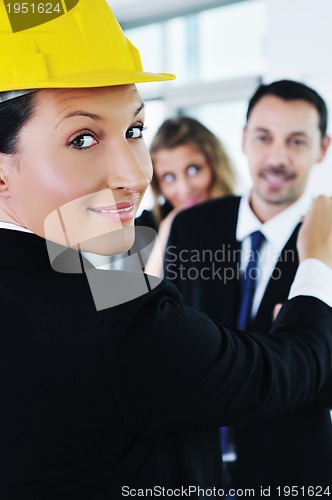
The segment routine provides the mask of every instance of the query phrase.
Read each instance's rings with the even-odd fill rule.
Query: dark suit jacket
[[[66,272],[57,272],[51,268],[44,240],[34,235],[1,229],[0,234],[0,294],[1,316],[0,355],[0,500],[110,500],[122,498],[122,487],[139,488],[221,487],[221,467],[218,427],[270,415],[289,407],[297,407],[312,399],[332,367],[330,352],[332,348],[332,310],[317,299],[306,297],[292,299],[280,315],[270,336],[236,334],[214,324],[203,314],[181,304],[176,288],[164,282],[150,292],[123,304],[97,312],[86,274],[79,272],[80,258],[73,250],[67,250],[78,266]],[[128,278],[126,271],[92,271],[107,279],[114,290]],[[143,276],[131,273],[129,283],[133,285]],[[203,494],[193,493],[190,498],[201,498]]]
[[[236,229],[240,197],[228,197],[211,201],[180,213],[175,219],[171,231],[165,263],[166,276],[173,280],[182,293],[186,303],[208,314],[213,320],[233,327],[236,322],[239,294],[240,243],[236,239]],[[261,485],[322,485],[332,485],[332,426],[328,408],[318,400],[315,403],[293,412],[259,421],[253,424],[238,426],[235,430],[237,444],[240,486],[245,487],[253,487],[257,488]],[[285,302],[298,265],[296,246],[298,226],[283,249],[267,287],[251,330],[265,332],[271,329],[274,305]],[[208,248],[212,253],[205,252]]]

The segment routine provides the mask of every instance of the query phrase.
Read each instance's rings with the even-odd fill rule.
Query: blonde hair
[[[211,192],[211,198],[234,194],[235,186],[235,175],[233,166],[231,161],[218,138],[200,122],[192,118],[184,116],[174,118],[165,120],[159,128],[150,146],[150,153],[153,164],[155,153],[162,149],[173,149],[182,145],[190,145],[196,147],[204,156],[213,173],[213,186]],[[162,218],[159,201],[161,193],[157,177],[154,175],[151,183],[152,190],[155,200],[154,211],[159,223]]]

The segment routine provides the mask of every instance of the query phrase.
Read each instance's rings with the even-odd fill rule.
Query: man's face
[[[322,138],[319,127],[319,114],[315,107],[306,101],[302,100],[286,101],[277,97],[267,95],[260,99],[251,112],[243,137],[243,151],[247,157],[253,183],[252,192],[252,203],[258,202],[265,205],[275,205],[283,209],[292,204],[303,194],[311,167],[323,159],[330,140],[328,137]]]

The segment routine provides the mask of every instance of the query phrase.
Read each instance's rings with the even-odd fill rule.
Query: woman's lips
[[[184,201],[183,206],[186,208],[188,208],[197,204],[198,204],[199,200],[198,196],[194,196],[194,197],[189,198]]]
[[[120,221],[124,221],[132,219],[135,217],[135,206],[138,202],[138,198],[130,202],[122,202],[115,204],[117,205],[94,207],[89,207],[88,210],[93,213],[113,220]]]

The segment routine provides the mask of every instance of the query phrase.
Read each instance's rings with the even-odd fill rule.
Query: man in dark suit
[[[280,81],[267,85],[261,85],[250,100],[243,137],[243,150],[247,157],[253,183],[250,193],[242,197],[229,197],[212,201],[182,212],[176,217],[172,227],[165,262],[165,275],[178,286],[184,297],[185,302],[207,313],[213,320],[232,326],[266,332],[271,328],[275,306],[286,301],[298,264],[296,241],[301,218],[307,212],[311,199],[304,189],[312,166],[323,159],[330,141],[326,133],[327,112],[325,103],[315,91],[298,82]],[[328,405],[332,398],[322,392],[322,397],[310,405],[297,411],[247,425],[241,425],[225,432],[233,447],[223,450],[230,474],[230,484],[245,487],[275,486],[332,485],[332,431]],[[245,307],[249,307],[248,317],[243,318],[243,276],[249,267],[250,254],[256,253],[254,287]],[[254,249],[251,245],[253,233],[262,235],[260,249]]]

